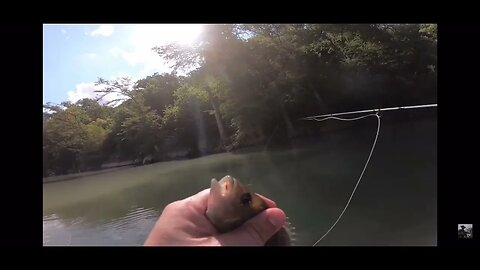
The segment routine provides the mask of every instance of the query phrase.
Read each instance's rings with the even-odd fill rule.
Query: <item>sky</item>
[[[171,71],[170,64],[165,62],[159,55],[152,51],[153,47],[162,45],[171,42],[178,42],[184,44],[188,44],[196,40],[202,32],[203,26],[199,24],[190,25],[186,24],[176,25],[161,24],[153,25],[144,24],[106,25],[91,24],[79,25],[60,25],[44,24],[43,31],[43,103],[52,102],[57,104],[66,101],[74,102],[83,98],[92,98],[96,95],[94,83],[99,77],[109,80],[124,76],[130,76],[133,82],[157,72],[162,73]]]

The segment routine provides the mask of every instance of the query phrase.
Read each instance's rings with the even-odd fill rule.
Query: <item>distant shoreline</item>
[[[307,147],[321,137],[320,133],[313,136],[302,136],[298,139],[294,139],[286,145],[272,145],[268,147],[264,145],[255,145],[245,146],[229,151],[233,154],[243,154],[260,151],[266,151],[264,150],[272,151],[286,149],[295,145],[295,147]],[[131,163],[123,165],[109,168],[101,170],[70,174],[47,177],[43,177],[43,183],[45,184],[58,182],[72,180],[79,178],[91,176],[110,172],[122,169],[136,167]],[[395,116],[383,116],[384,120],[389,119],[381,126],[401,125],[411,121],[412,116],[400,116],[400,120]],[[329,128],[324,128],[322,133],[326,134],[334,131],[338,132],[348,130],[348,126],[343,125],[336,123],[331,123]],[[428,112],[426,115],[416,117],[416,121],[436,121],[438,118],[430,116]],[[225,153],[228,152],[222,152],[218,153],[211,153],[204,156],[196,157],[200,158],[216,154]],[[179,160],[174,159],[172,160],[165,160],[153,163],[171,162]],[[179,159],[182,160],[191,160],[189,159]]]
[[[123,166],[122,166],[106,169],[101,170],[84,172],[71,174],[61,175],[57,176],[45,177],[43,179],[43,183],[45,184],[63,181],[71,180],[83,177],[91,176],[114,171],[126,168],[130,168],[134,166],[132,165],[125,165]]]

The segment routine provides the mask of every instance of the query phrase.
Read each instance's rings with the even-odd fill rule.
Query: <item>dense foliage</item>
[[[288,139],[302,134],[295,121],[300,117],[331,112],[389,106],[422,104],[436,102],[437,50],[437,25],[424,24],[398,25],[387,24],[337,25],[285,24],[281,25],[209,25],[194,46],[171,44],[153,48],[158,55],[172,62],[173,72],[169,74],[154,74],[131,84],[128,78],[110,81],[99,78],[97,83],[104,86],[100,98],[116,93],[121,105],[113,106],[91,99],[82,99],[75,103],[65,102],[59,105],[46,104],[44,115],[44,176],[96,169],[108,162],[136,159],[139,164],[145,159],[156,161],[193,157],[240,147],[265,143],[274,130],[278,129],[279,135]],[[182,70],[193,70],[185,76],[176,75]]]

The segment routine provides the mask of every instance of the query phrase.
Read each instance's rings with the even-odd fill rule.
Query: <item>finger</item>
[[[195,206],[206,210],[208,201],[209,194],[210,192],[210,188],[209,188],[201,191],[196,194],[185,199],[190,204]]]
[[[248,246],[262,246],[285,224],[285,214],[280,208],[269,208],[251,219],[238,228],[231,232],[222,234],[216,237],[218,241],[221,245]]]
[[[264,196],[257,193],[255,194],[257,195],[264,200],[269,208],[275,208],[277,207],[276,203],[272,200]]]

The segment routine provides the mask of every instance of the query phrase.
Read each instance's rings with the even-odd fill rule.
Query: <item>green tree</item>
[[[337,111],[354,110],[376,107],[436,102],[437,46],[437,26],[433,24],[284,24],[239,24],[235,25],[208,25],[197,43],[190,45],[170,44],[153,48],[158,55],[172,63],[173,73],[156,73],[134,82],[128,77],[111,80],[98,79],[97,85],[101,86],[99,99],[83,99],[76,102],[48,103],[44,105],[44,158],[49,161],[44,167],[44,175],[97,167],[106,159],[131,159],[154,152],[164,159],[177,149],[190,149],[193,156],[267,142],[275,131],[278,143],[284,143],[298,134],[306,134],[309,128],[294,120],[300,117]],[[179,70],[190,72],[185,76],[176,75]]]

